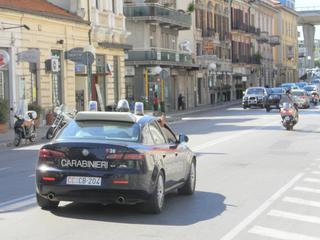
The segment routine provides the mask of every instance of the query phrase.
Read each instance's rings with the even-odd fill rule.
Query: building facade
[[[128,38],[128,44],[133,45],[133,49],[129,51],[126,61],[126,80],[127,98],[137,101],[145,101],[147,108],[152,108],[155,98],[159,100],[161,106],[161,110],[168,111],[172,111],[178,109],[178,98],[180,94],[183,96],[183,108],[190,108],[196,106],[197,102],[194,90],[194,80],[197,67],[193,62],[191,51],[187,42],[179,42],[179,35],[180,31],[189,30],[192,24],[191,15],[181,10],[177,10],[177,0],[142,1],[136,0],[125,0],[124,11],[126,18],[127,30],[132,33]]]
[[[280,35],[281,35],[281,40],[277,50],[278,53],[276,57],[277,74],[276,79],[278,85],[285,82],[295,82],[299,80],[298,73],[298,33],[297,26],[298,16],[296,12],[292,9],[280,4],[274,6],[280,11],[279,19],[277,23]]]
[[[13,124],[13,116],[15,112],[24,113],[30,104],[40,105],[45,113],[54,106],[59,103],[63,103],[71,108],[75,108],[75,87],[74,66],[68,63],[64,58],[64,52],[69,48],[85,46],[87,42],[87,35],[89,28],[88,24],[80,18],[61,9],[45,1],[17,3],[17,1],[0,1],[0,19],[2,30],[0,30],[0,48],[8,52],[10,57],[10,63],[4,68],[0,69],[0,86],[1,98],[9,99],[9,107],[13,110],[10,115],[10,123]],[[45,114],[41,114],[41,119],[45,119]]]
[[[85,21],[89,21],[91,27],[88,36],[88,40],[87,47],[91,48],[94,52],[95,58],[93,64],[87,68],[80,62],[76,62],[76,104],[78,110],[84,110],[88,104],[88,99],[98,101],[99,109],[104,110],[109,106],[116,104],[118,100],[124,98],[126,93],[125,84],[125,61],[126,51],[131,47],[126,44],[128,35],[126,30],[125,17],[123,13],[123,0],[98,0],[94,1],[80,0],[68,0],[64,1],[54,0],[49,0],[54,4],[80,17]],[[90,81],[88,81],[88,75],[90,75]]]

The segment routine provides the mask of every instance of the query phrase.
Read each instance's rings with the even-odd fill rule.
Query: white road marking
[[[320,208],[320,202],[316,201],[304,200],[306,199],[298,198],[290,197],[286,197],[282,200],[285,202],[293,203],[302,205],[316,207]]]
[[[18,198],[11,200],[1,203],[0,204],[0,211],[4,209],[2,208],[6,208],[10,206],[10,207],[14,205],[18,205],[24,203],[24,201],[29,201],[31,199],[35,200],[35,194],[32,194],[28,195]]]
[[[35,177],[35,174],[32,174],[28,176],[30,178]]]
[[[320,179],[314,178],[306,178],[302,180],[305,182],[319,183],[320,183]]]
[[[297,175],[268,199],[259,207],[241,222],[234,228],[219,240],[230,240],[234,238],[250,224],[261,214],[268,208],[278,199],[289,189],[298,181],[302,178],[304,174],[300,173]]]
[[[320,171],[313,171],[310,173],[318,175],[319,173],[320,175]]]
[[[319,224],[320,224],[320,217],[313,216],[307,215],[298,214],[284,211],[275,210],[271,210],[267,215],[275,217],[283,218],[288,219],[304,222]]]
[[[196,146],[192,148],[193,151],[197,151],[205,149],[221,143],[226,142],[233,139],[249,133],[254,132],[254,131],[263,129],[267,127],[272,126],[275,124],[273,123],[269,123],[265,124],[262,124],[262,126],[252,128],[252,129],[241,131],[232,135],[224,137],[210,141],[200,145]]]
[[[31,150],[40,150],[40,148],[45,144],[36,144],[38,145],[34,145],[18,148],[17,148],[12,149],[16,151]]]
[[[315,188],[301,187],[298,186],[296,187],[292,190],[305,192],[316,193],[320,193],[320,189]]]
[[[3,168],[0,168],[0,171],[4,171],[10,169],[12,167],[7,167]]]
[[[262,236],[267,237],[284,240],[320,240],[320,238],[316,237],[309,236],[295,233],[277,230],[275,229],[258,226],[255,226],[249,230],[249,234],[250,233]]]

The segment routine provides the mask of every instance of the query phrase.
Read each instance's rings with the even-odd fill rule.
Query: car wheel
[[[156,186],[155,189],[150,198],[142,207],[143,212],[151,213],[156,214],[161,213],[162,210],[164,205],[165,191],[165,181],[163,172],[161,171],[156,182]]]
[[[37,202],[40,207],[44,210],[52,210],[57,208],[59,204],[59,201],[52,201],[45,198],[41,196],[37,193],[36,196]]]
[[[194,193],[196,184],[196,166],[195,161],[192,161],[188,178],[183,187],[178,189],[178,193],[180,194],[191,195]]]

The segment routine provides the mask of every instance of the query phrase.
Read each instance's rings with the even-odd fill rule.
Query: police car
[[[196,182],[196,156],[187,146],[188,137],[182,134],[178,138],[169,126],[158,118],[151,116],[126,112],[79,112],[75,118],[59,133],[53,141],[40,149],[36,170],[36,194],[38,205],[43,209],[49,210],[57,208],[60,201],[107,204],[112,203],[133,205],[138,203],[145,212],[160,213],[164,205],[165,194],[177,189],[180,194],[194,194]]]

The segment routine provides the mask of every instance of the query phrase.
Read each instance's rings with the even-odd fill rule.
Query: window
[[[177,141],[176,137],[173,133],[171,129],[166,125],[163,127],[161,127],[161,128],[167,139],[169,143],[173,144],[177,143]]]
[[[58,137],[58,139],[87,139],[106,140],[125,141],[136,142],[139,140],[140,132],[140,126],[135,123],[120,122],[112,121],[97,121],[90,120],[86,121],[74,121],[70,122],[67,126],[61,133]]]
[[[165,139],[160,130],[158,126],[158,125],[154,122],[150,124],[149,127],[150,132],[155,144],[164,144],[166,143]]]
[[[100,8],[99,1],[101,0],[95,0],[95,5],[96,9],[99,9]]]
[[[149,145],[153,145],[154,143],[154,142],[149,129],[146,125],[142,130],[142,140],[143,144]]]

